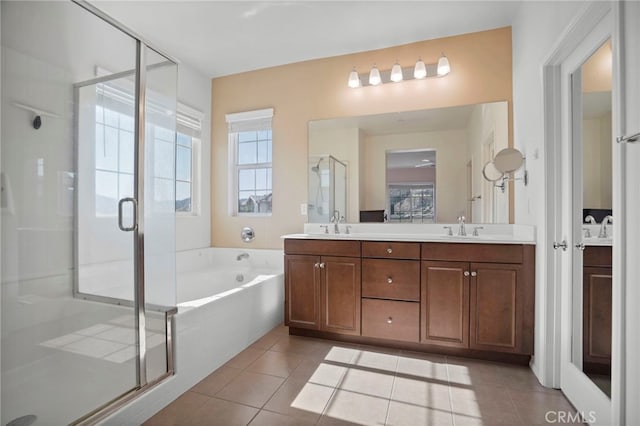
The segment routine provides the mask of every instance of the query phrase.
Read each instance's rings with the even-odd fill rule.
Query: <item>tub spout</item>
[[[243,259],[247,259],[249,258],[249,254],[245,252],[244,253],[238,254],[236,258],[237,261],[241,261]]]

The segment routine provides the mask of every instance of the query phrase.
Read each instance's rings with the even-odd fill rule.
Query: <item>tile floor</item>
[[[546,424],[545,417],[546,412],[576,412],[559,391],[542,387],[529,368],[467,359],[425,354],[291,336],[285,326],[280,326],[268,333],[148,420],[145,425],[351,425],[355,424],[378,425],[523,425]],[[549,420],[558,419],[557,415],[551,414]]]

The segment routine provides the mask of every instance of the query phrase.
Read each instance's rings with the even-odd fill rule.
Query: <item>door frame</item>
[[[619,260],[614,259],[613,300],[612,395],[610,403],[604,404],[602,400],[594,401],[585,396],[585,389],[598,390],[590,380],[573,383],[566,381],[566,374],[577,376],[579,369],[567,361],[567,350],[571,344],[565,341],[568,330],[563,326],[571,316],[570,294],[571,282],[566,279],[571,277],[571,271],[563,271],[561,258],[572,254],[554,249],[552,243],[566,240],[570,246],[569,250],[573,250],[571,228],[563,235],[562,221],[563,193],[568,190],[558,182],[570,182],[572,171],[566,169],[567,161],[563,159],[570,153],[567,138],[570,133],[569,106],[562,91],[565,86],[561,68],[563,63],[592,30],[608,15],[611,21],[609,31],[613,47],[613,82],[612,86],[613,110],[620,114],[620,51],[618,46],[620,39],[620,2],[591,2],[586,4],[576,18],[569,26],[545,62],[542,70],[543,80],[545,139],[545,197],[546,207],[544,235],[541,239],[546,244],[544,298],[546,303],[545,316],[542,322],[546,335],[550,336],[541,359],[542,382],[557,388],[570,387],[568,397],[578,410],[584,412],[586,420],[590,420],[588,411],[595,407],[595,411],[608,413],[604,417],[597,418],[594,423],[611,424],[620,424],[625,405],[622,383],[624,360],[619,337],[623,329],[624,310],[622,303],[623,281]],[[613,236],[618,244],[624,218],[619,217]],[[621,183],[621,170],[613,167],[613,186]],[[619,121],[615,116],[612,125],[613,134],[619,134]],[[620,150],[614,146],[613,162],[620,161]],[[621,200],[617,196],[613,208],[621,212]],[[587,410],[580,410],[587,404],[594,404]],[[576,371],[569,372],[573,366]]]

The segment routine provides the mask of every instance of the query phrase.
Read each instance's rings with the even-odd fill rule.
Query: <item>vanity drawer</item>
[[[291,239],[285,239],[284,246],[285,254],[296,254],[319,255],[337,256],[346,257],[360,257],[360,241],[350,240],[346,241],[326,240]]]
[[[447,261],[488,262],[493,263],[522,263],[524,258],[523,251],[523,246],[518,244],[489,244],[467,243],[422,243],[422,260]]]
[[[366,258],[362,260],[362,297],[367,297],[399,300],[420,301],[420,262],[411,260],[370,259]]]
[[[399,259],[420,259],[420,243],[380,242],[362,241],[362,257]]]
[[[411,342],[419,342],[419,303],[373,299],[362,299],[362,336],[394,340],[399,340]]]

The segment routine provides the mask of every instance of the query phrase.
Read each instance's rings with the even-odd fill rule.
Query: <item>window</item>
[[[96,216],[116,216],[119,199],[134,196],[134,160],[135,156],[134,119],[134,96],[118,82],[106,82],[96,84],[95,131],[95,178]],[[176,132],[166,127],[173,127],[172,123],[168,123],[164,116],[158,116],[153,107],[148,110],[146,138],[153,149],[146,151],[153,166],[153,199],[170,208],[168,204],[175,205],[175,210],[180,214],[198,214],[198,201],[197,192],[199,181],[197,174],[199,170],[199,148],[201,133],[202,113],[179,103],[176,118]]]
[[[232,215],[247,214],[272,214],[272,135],[271,124],[273,113],[273,108],[263,110],[231,114],[227,114],[226,119],[229,126],[230,167],[233,192],[230,198],[230,211]]]
[[[434,186],[431,182],[427,184],[405,185],[389,185],[388,189],[389,199],[389,222],[424,223],[432,223],[434,220]]]
[[[202,113],[179,103],[177,114],[176,155],[175,207],[178,214],[191,214],[193,215],[198,213],[198,192],[199,150],[200,146]]]
[[[133,107],[113,99],[115,98],[109,95],[110,86],[101,83],[96,86],[95,129],[95,206],[96,216],[116,216],[119,199],[133,196],[134,173],[134,130]]]

